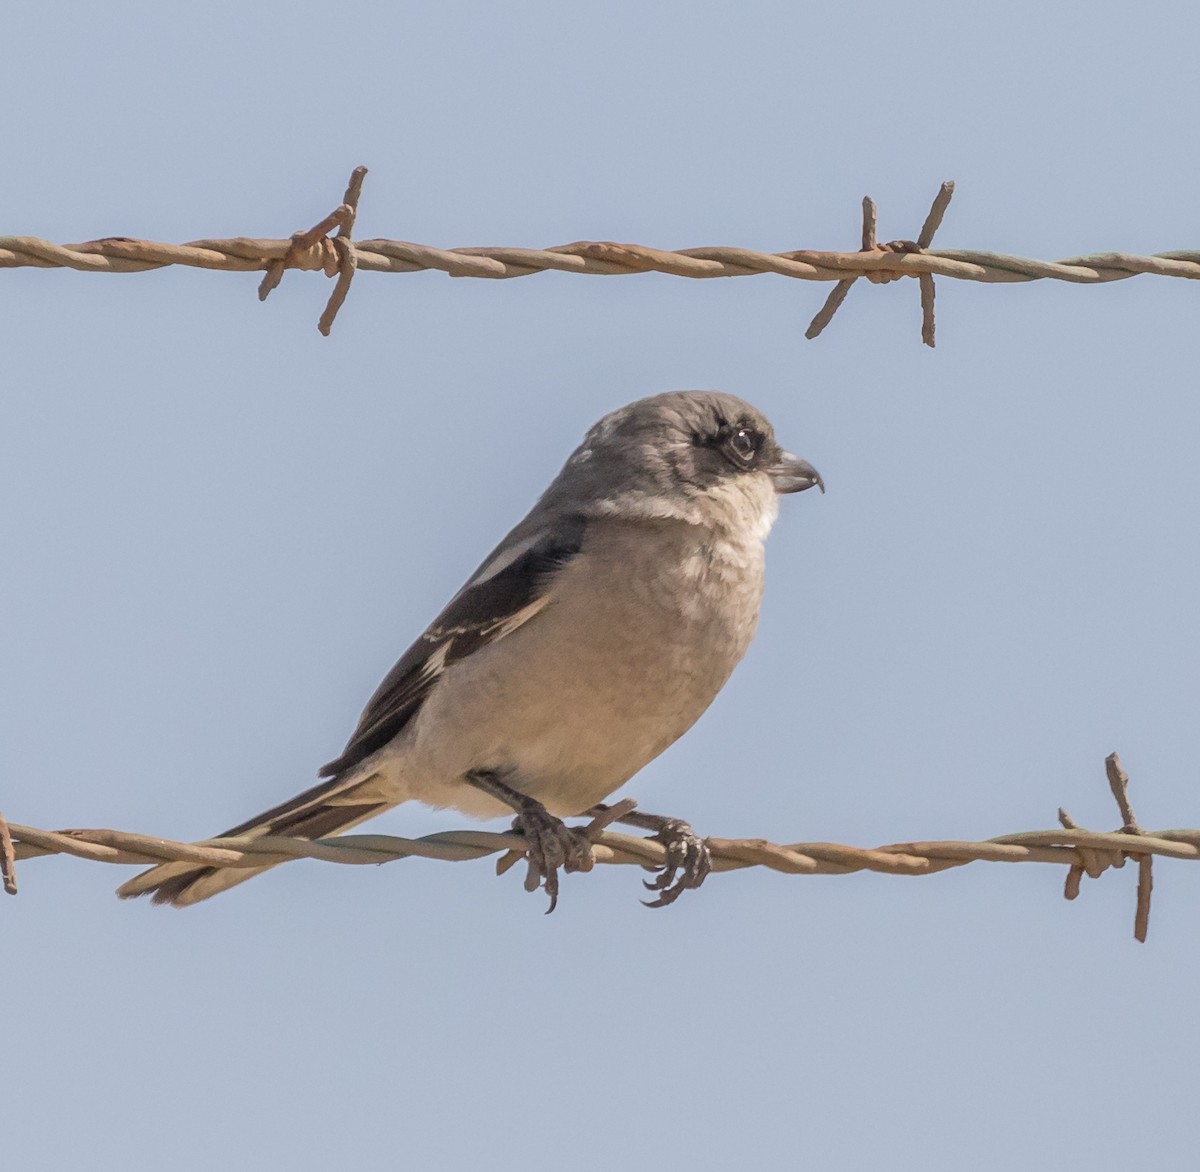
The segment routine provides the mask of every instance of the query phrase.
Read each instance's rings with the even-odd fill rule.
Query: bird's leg
[[[645,888],[659,893],[656,899],[643,902],[650,907],[661,907],[673,903],[686,889],[699,887],[712,869],[709,841],[697,835],[689,824],[683,820],[647,813],[633,811],[616,817],[617,822],[653,832],[653,838],[664,846],[668,859],[653,881],[644,881]],[[611,809],[606,804],[599,804],[586,811],[587,815],[595,817],[606,813]]]
[[[585,832],[568,827],[558,818],[549,813],[543,805],[504,782],[495,771],[477,770],[467,774],[465,779],[469,784],[509,806],[517,814],[512,826],[525,837],[528,868],[525,884],[527,892],[543,887],[551,902],[547,914],[555,909],[558,896],[558,871],[560,867],[568,873],[590,871],[594,864],[590,842]]]

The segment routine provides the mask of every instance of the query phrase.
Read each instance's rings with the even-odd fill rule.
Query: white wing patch
[[[421,670],[422,677],[431,678],[441,674],[444,669],[453,641],[453,632],[447,637],[427,659]]]
[[[539,613],[549,603],[549,594],[543,594],[532,602],[506,619],[490,628],[487,633],[495,639],[500,639],[506,637]]]
[[[463,591],[472,589],[492,579],[532,549],[545,538],[547,531],[542,529],[508,547],[502,548],[490,561],[486,563],[466,585]]]

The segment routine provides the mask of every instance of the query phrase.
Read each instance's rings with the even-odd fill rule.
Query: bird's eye
[[[742,427],[731,431],[726,441],[726,449],[735,462],[743,466],[749,466],[759,452],[763,439],[762,434],[749,427]]]

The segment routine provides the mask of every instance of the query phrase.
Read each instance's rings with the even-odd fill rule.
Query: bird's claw
[[[666,862],[653,880],[643,881],[645,888],[659,893],[656,899],[641,902],[647,907],[662,907],[671,904],[687,889],[700,887],[712,868],[710,847],[707,839],[699,837],[687,822],[677,819],[666,819],[652,838],[664,846],[667,856]]]
[[[551,814],[539,803],[531,801],[521,809],[513,823],[513,828],[525,837],[528,868],[524,886],[527,891],[535,891],[541,886],[550,900],[546,915],[555,910],[559,893],[558,868],[568,873],[590,871],[594,865],[590,839],[584,831],[566,826],[561,820]]]

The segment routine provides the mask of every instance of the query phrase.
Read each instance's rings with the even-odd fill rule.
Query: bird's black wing
[[[356,729],[340,757],[320,769],[321,777],[338,776],[381,748],[408,724],[446,667],[519,628],[546,604],[549,581],[581,550],[586,526],[585,518],[571,514],[547,528],[515,541],[516,533],[497,550],[390,671],[368,703]]]

